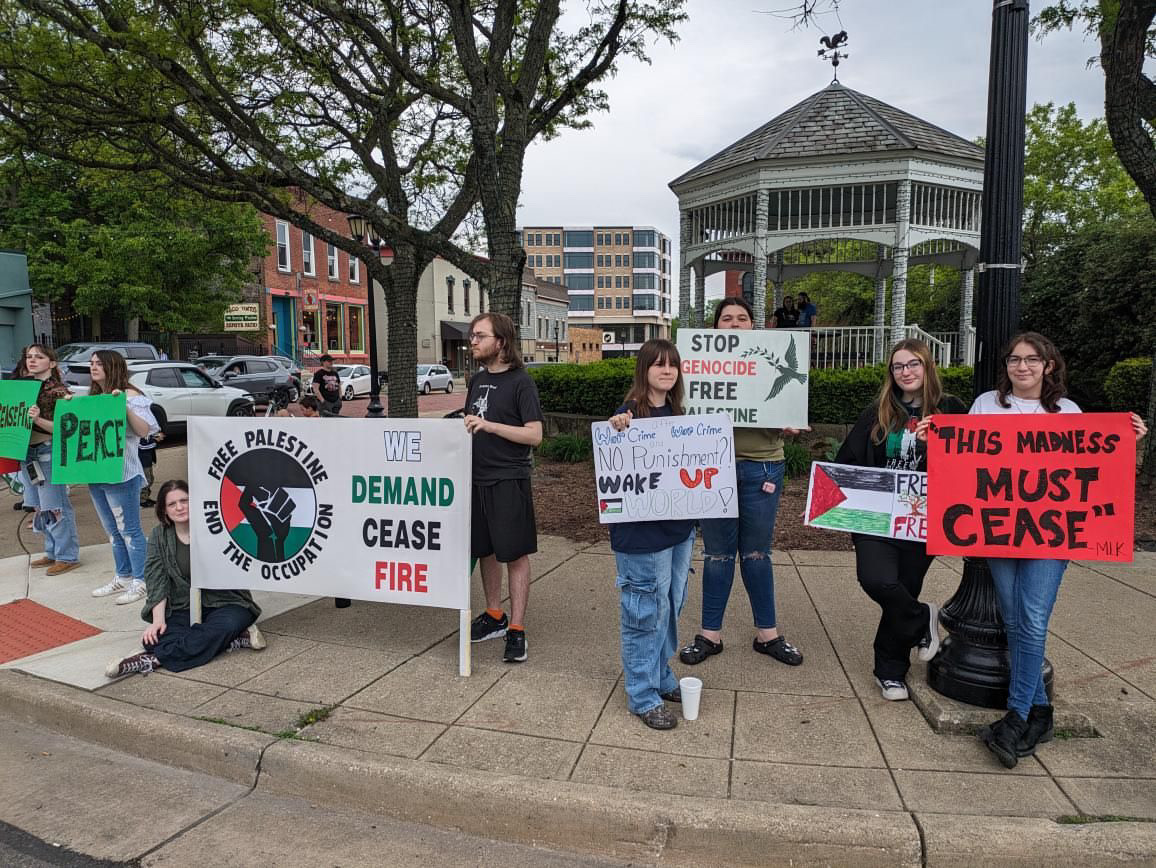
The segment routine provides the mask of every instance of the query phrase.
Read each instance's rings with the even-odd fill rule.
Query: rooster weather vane
[[[834,69],[834,81],[838,82],[838,67],[841,61],[848,58],[850,55],[838,49],[845,47],[848,41],[848,34],[844,29],[833,36],[823,36],[819,41],[825,47],[818,50],[817,54],[819,58],[830,62]]]

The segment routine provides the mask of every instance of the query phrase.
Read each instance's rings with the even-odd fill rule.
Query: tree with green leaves
[[[96,317],[110,311],[162,331],[218,330],[225,306],[240,300],[242,286],[252,282],[251,262],[267,252],[268,238],[252,207],[207,200],[152,172],[128,176],[84,168],[41,157],[20,155],[0,161],[0,247],[23,250],[28,258],[30,282],[39,300],[68,302],[76,313]]]
[[[654,38],[674,39],[685,0],[614,0],[562,16],[560,0],[362,0],[352,3],[312,0],[280,5],[248,0],[209,0],[196,4],[87,3],[79,0],[0,0],[0,135],[23,148],[88,167],[128,172],[156,171],[211,198],[246,203],[298,226],[366,262],[369,279],[382,285],[390,324],[388,365],[393,370],[412,369],[416,361],[416,285],[425,265],[440,255],[488,286],[493,308],[517,317],[523,254],[516,238],[516,211],[525,152],[532,141],[590,123],[590,115],[608,106],[599,84],[623,58],[642,59]],[[372,246],[311,220],[307,203],[315,201],[344,213],[361,214],[396,253],[392,266],[384,267]],[[397,417],[417,414],[414,378],[393,377],[388,412]],[[470,226],[485,230],[488,258],[480,257],[471,242]]]

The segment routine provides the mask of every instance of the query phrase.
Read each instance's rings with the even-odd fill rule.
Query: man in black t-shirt
[[[469,381],[464,422],[473,437],[471,553],[480,562],[487,609],[472,621],[471,640],[475,642],[506,636],[504,661],[513,663],[528,659],[524,623],[530,583],[529,555],[537,551],[536,526],[531,489],[532,449],[542,441],[542,414],[535,383],[524,368],[518,348],[516,327],[508,315],[484,312],[471,321],[469,338],[474,360],[482,367]],[[509,620],[501,608],[501,563],[507,564],[511,611]]]
[[[320,357],[321,367],[313,376],[311,387],[312,392],[321,404],[320,415],[324,417],[336,417],[341,415],[342,404],[340,375],[333,369],[333,357],[327,353]]]

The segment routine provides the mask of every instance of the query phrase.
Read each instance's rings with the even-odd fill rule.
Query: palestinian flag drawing
[[[289,454],[275,449],[255,449],[241,455],[230,464],[222,478],[220,497],[222,518],[233,541],[248,554],[267,563],[281,563],[293,557],[304,547],[313,531],[317,513],[317,498],[312,481],[304,468]]]
[[[904,503],[895,496],[897,471],[818,462],[813,462],[804,524],[814,527],[887,537],[892,536],[893,519],[898,509],[901,515],[908,511]],[[905,476],[911,476],[911,472],[903,471]]]
[[[601,498],[599,501],[599,508],[600,514],[621,514],[623,510],[623,498]]]

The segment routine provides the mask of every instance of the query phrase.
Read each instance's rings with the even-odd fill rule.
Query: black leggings
[[[184,671],[207,663],[224,650],[255,621],[256,617],[251,610],[243,606],[232,604],[203,610],[201,624],[190,625],[189,610],[185,609],[170,612],[166,620],[166,631],[153,646],[145,646],[146,650],[156,656],[164,669],[174,672]]]
[[[878,679],[902,681],[909,668],[910,651],[925,635],[929,617],[928,607],[918,601],[924,578],[934,558],[927,554],[924,544],[898,541],[886,538],[854,535],[857,577],[864,590],[883,610],[874,641],[874,674]]]

